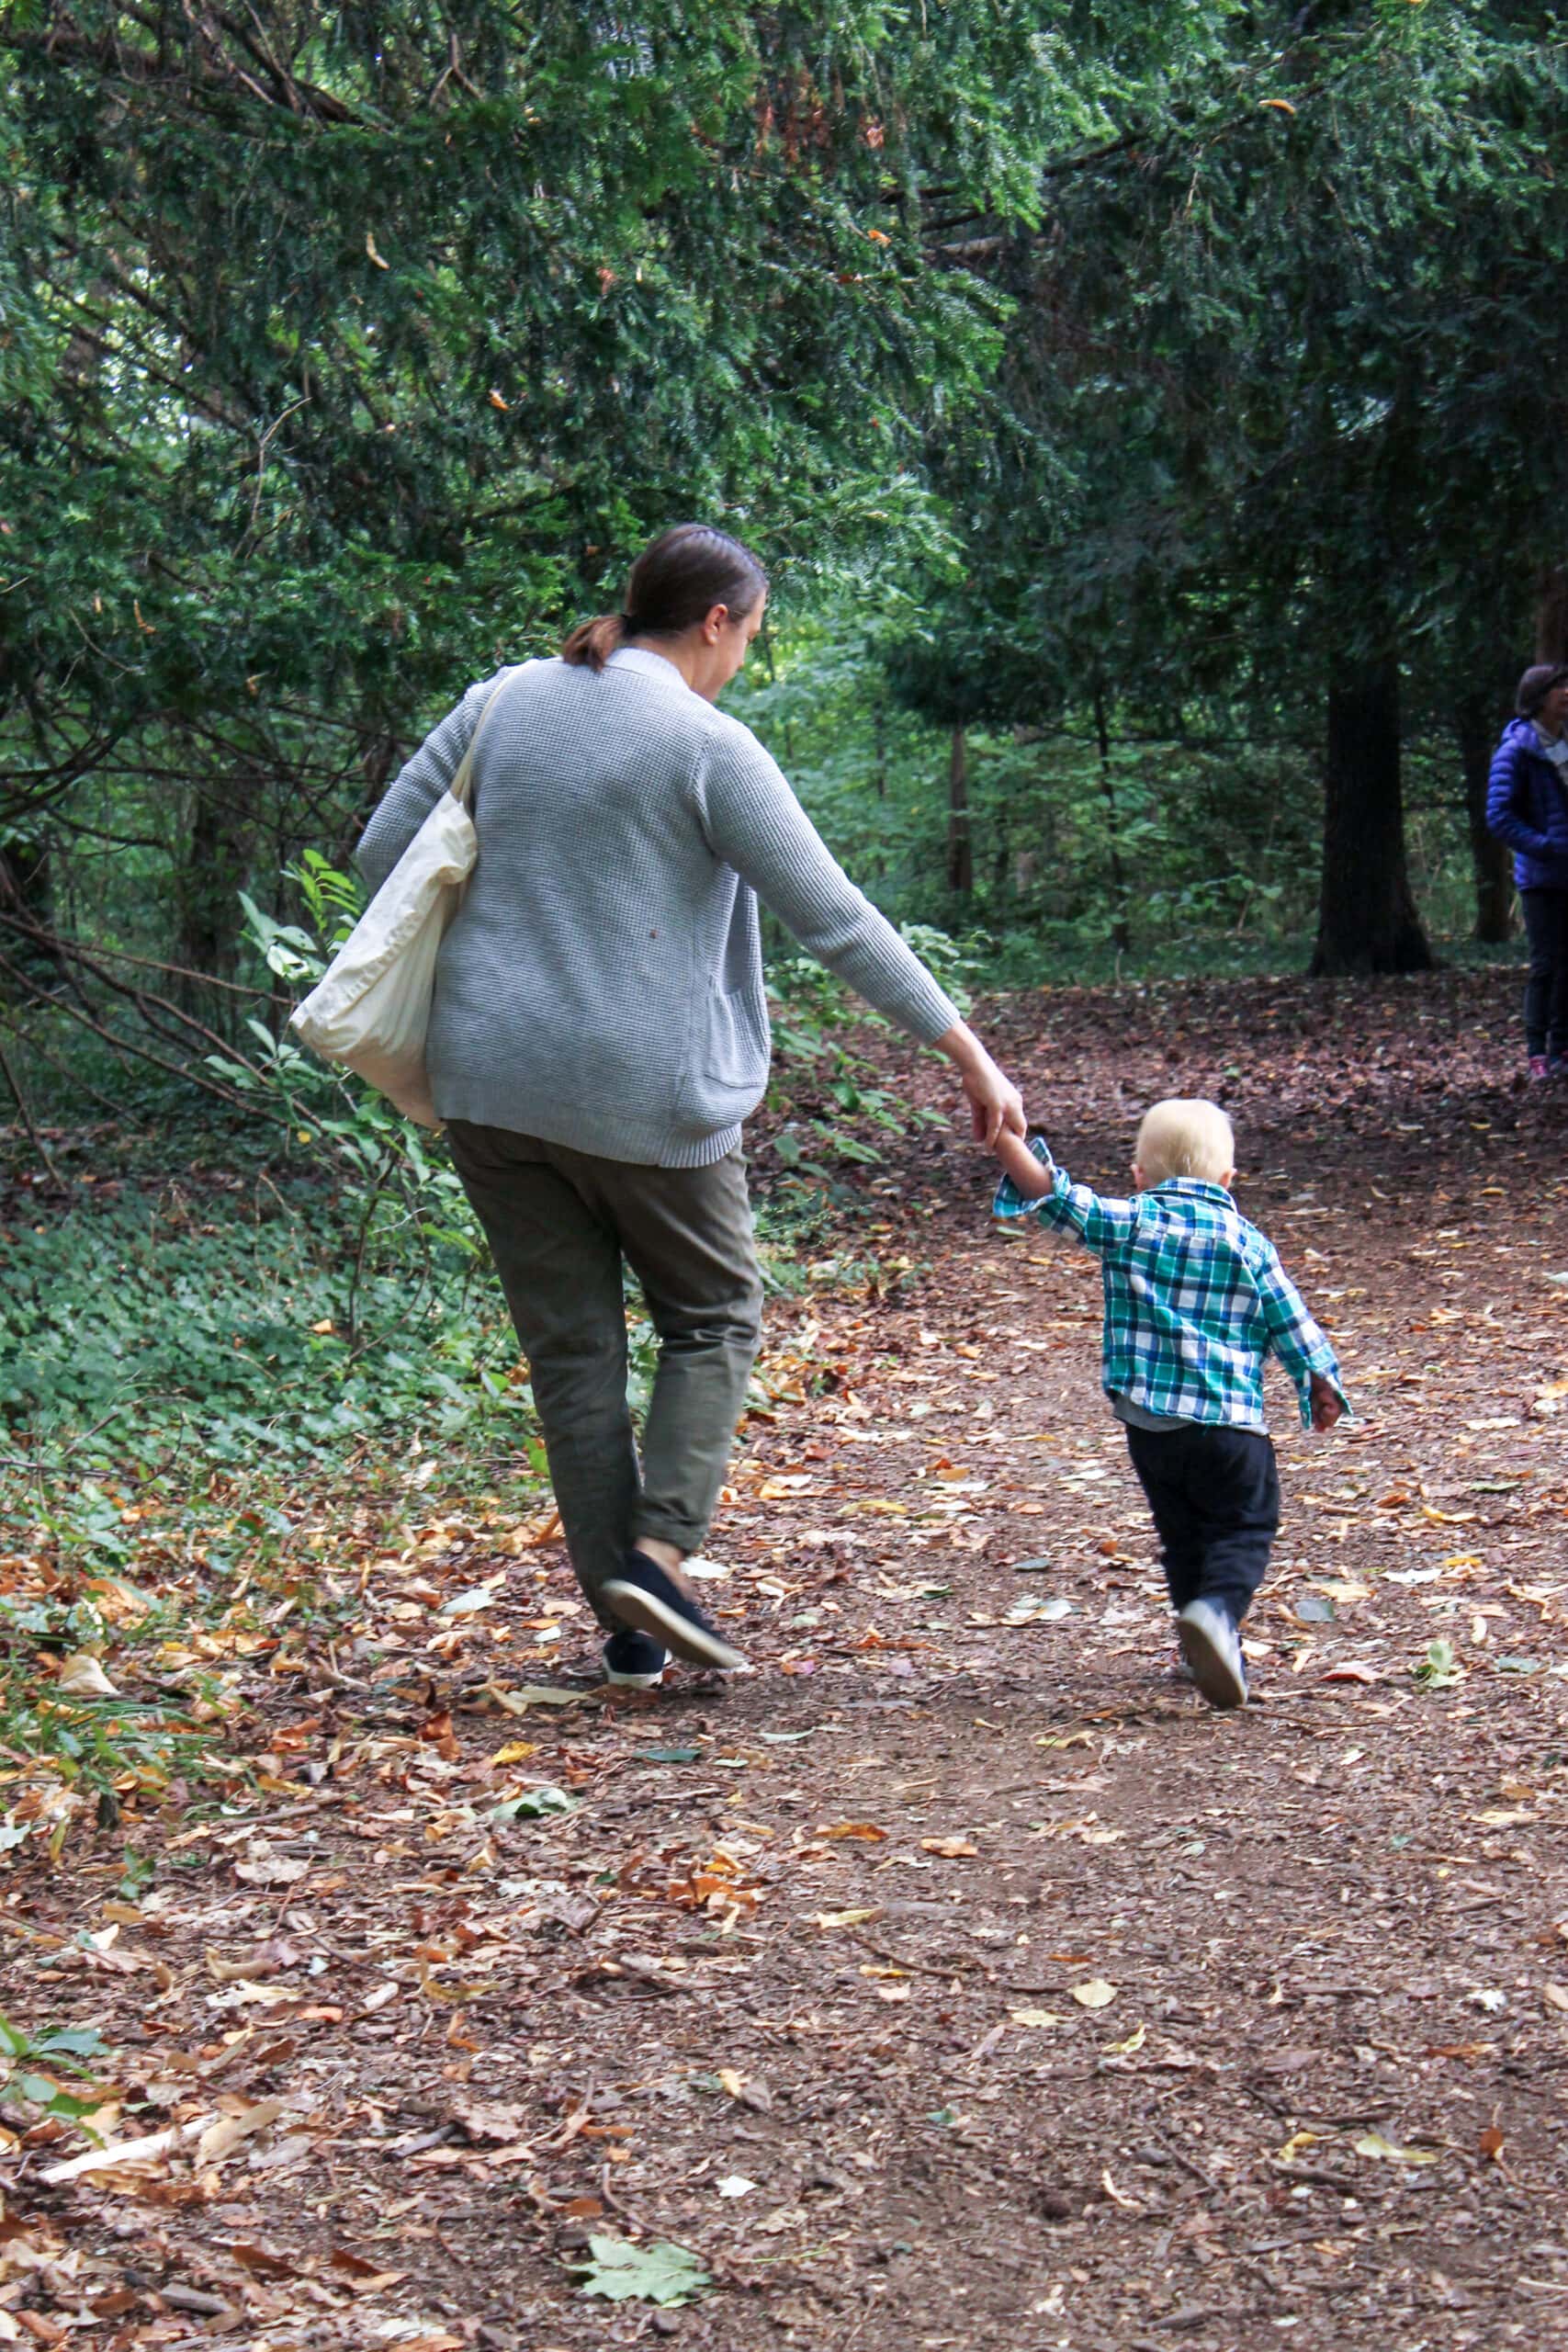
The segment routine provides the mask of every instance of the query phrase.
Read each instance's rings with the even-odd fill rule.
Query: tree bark
[[[1121,847],[1118,809],[1114,788],[1108,718],[1103,685],[1097,680],[1094,687],[1093,705],[1101,794],[1106,805],[1108,853],[1113,896],[1113,909],[1111,933],[1112,947],[1119,956],[1131,951],[1127,880]]]
[[[1390,658],[1348,672],[1328,695],[1326,784],[1319,930],[1310,970],[1314,975],[1394,973],[1430,969],[1433,961],[1410,887],[1404,838],[1397,663]]]
[[[231,978],[236,968],[241,915],[237,894],[247,879],[253,814],[263,784],[259,773],[242,761],[225,776],[213,778],[197,790],[175,858],[175,960],[188,968],[220,979]],[[180,983],[182,998],[228,1036],[237,1017],[234,1001],[221,991],[204,990],[198,980]]]
[[[947,884],[954,896],[968,898],[973,892],[973,854],[968,798],[968,772],[966,729],[962,724],[953,727],[950,749],[947,852]]]
[[[1498,730],[1497,716],[1487,695],[1478,693],[1464,697],[1456,709],[1454,721],[1464,786],[1466,814],[1474,877],[1476,910],[1472,936],[1478,943],[1505,944],[1513,931],[1513,888],[1511,858],[1507,847],[1488,831],[1485,813],[1491,757]]]
[[[1544,569],[1538,579],[1533,662],[1557,663],[1568,661],[1568,567],[1556,566]]]

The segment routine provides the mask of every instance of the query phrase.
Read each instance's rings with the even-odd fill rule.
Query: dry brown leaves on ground
[[[1325,1441],[1304,1437],[1276,1394],[1287,1520],[1247,1642],[1261,1704],[1217,1718],[1171,1677],[1161,1583],[1124,1448],[1098,1396],[1098,1275],[1089,1261],[987,1227],[987,1181],[960,1144],[922,1144],[874,1183],[855,1246],[918,1261],[902,1289],[775,1310],[770,1346],[798,1375],[746,1433],[704,1592],[760,1671],[615,1702],[591,1686],[592,1631],[548,1531],[430,1522],[389,1552],[338,1530],[338,1568],[363,1594],[346,1645],[288,1623],[265,1654],[229,1659],[227,1741],[249,1769],[222,1811],[141,1813],[118,1834],[18,1851],[4,1895],[5,2009],[31,2027],[99,2029],[100,2148],[65,2121],[13,2129],[3,2162],[0,2343],[578,2348],[660,2339],[709,2347],[1156,2347],[1551,2346],[1568,2326],[1562,2148],[1568,2037],[1565,1421],[1566,1102],[1507,1084],[1512,978],[1449,977],[1353,991],[1281,983],[1015,1000],[989,1021],[1073,1172],[1116,1183],[1137,1114],[1158,1092],[1220,1092],[1237,1119],[1243,1199],[1334,1330],[1361,1421]],[[124,1894],[126,1839],[152,1863],[151,1883]]]

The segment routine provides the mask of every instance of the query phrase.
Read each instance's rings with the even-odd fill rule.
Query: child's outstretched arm
[[[1303,1424],[1325,1432],[1349,1408],[1334,1349],[1284,1271],[1272,1245],[1265,1245],[1266,1253],[1255,1274],[1271,1350],[1288,1371],[1297,1388]]]
[[[1005,1170],[993,1202],[993,1217],[1006,1220],[1034,1214],[1043,1222],[1069,1234],[1100,1255],[1130,1238],[1137,1217],[1134,1202],[1098,1195],[1089,1186],[1075,1184],[1054,1161],[1043,1137],[1036,1136],[1032,1144],[1004,1133],[993,1147]]]

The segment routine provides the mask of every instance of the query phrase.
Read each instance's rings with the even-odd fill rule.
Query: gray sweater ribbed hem
[[[457,1121],[523,1134],[573,1150],[624,1163],[666,1169],[707,1167],[725,1158],[741,1143],[742,1129],[739,1123],[719,1130],[681,1136],[661,1125],[605,1114],[597,1115],[558,1100],[529,1102],[509,1087],[491,1088],[436,1082],[434,1091],[436,1111],[443,1122]]]

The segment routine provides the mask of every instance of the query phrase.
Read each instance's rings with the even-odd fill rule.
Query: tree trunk
[[[1538,579],[1533,662],[1557,663],[1568,661],[1568,567],[1559,566],[1545,569]]]
[[[1409,972],[1432,968],[1432,958],[1409,883],[1404,839],[1397,663],[1391,658],[1350,672],[1331,689],[1328,695],[1326,784],[1319,930],[1310,970],[1314,975]]]
[[[1485,817],[1490,763],[1498,729],[1496,714],[1487,695],[1478,693],[1463,697],[1456,710],[1454,722],[1463,779],[1467,821],[1474,877],[1476,910],[1472,936],[1479,943],[1502,944],[1510,938],[1513,927],[1512,861],[1506,846],[1488,831]]]
[[[950,751],[947,854],[947,884],[954,896],[968,898],[973,892],[973,855],[968,799],[968,772],[966,731],[962,724],[952,729]]]
[[[1126,875],[1121,850],[1118,810],[1114,789],[1108,719],[1103,687],[1096,680],[1093,701],[1101,792],[1106,807],[1109,860],[1113,897],[1113,910],[1111,933],[1112,947],[1118,955],[1128,953],[1131,946]]]
[[[47,843],[14,841],[0,850],[0,913],[6,913],[49,935],[56,929],[53,865]],[[66,964],[46,938],[32,938],[6,930],[6,944],[17,961],[31,977],[52,986],[66,977]]]
[[[231,978],[236,967],[241,913],[237,894],[247,879],[252,813],[263,779],[243,760],[227,775],[197,787],[175,855],[174,900],[176,921],[173,959],[197,972],[219,978]],[[199,981],[185,980],[178,985],[187,1005],[224,1035],[232,1035],[236,1001],[224,991],[205,989]]]

